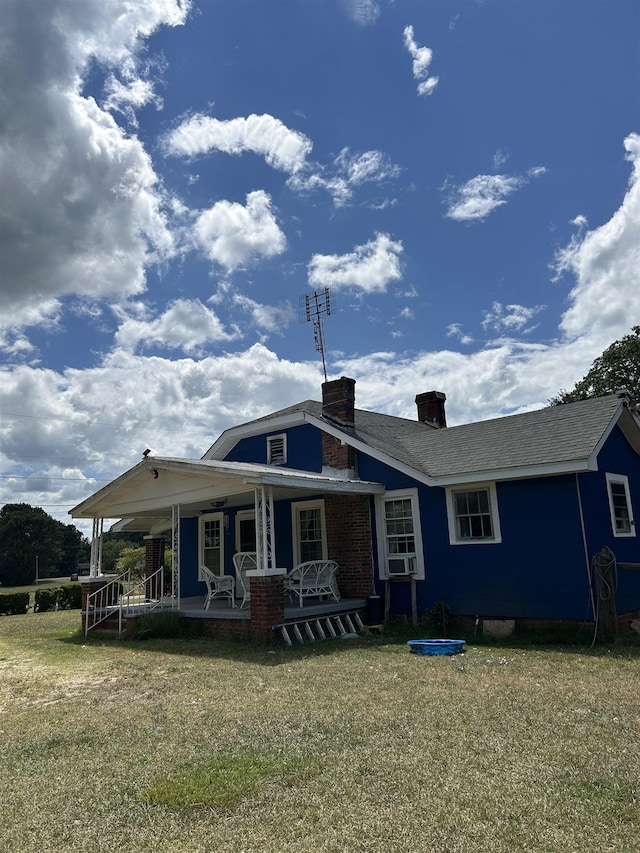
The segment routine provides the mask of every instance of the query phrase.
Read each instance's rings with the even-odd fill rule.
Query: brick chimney
[[[435,391],[430,391],[416,396],[415,401],[417,406],[418,416],[418,420],[439,428],[446,428],[446,423],[445,406],[446,396],[443,392]]]
[[[355,380],[345,377],[339,379],[326,382],[322,384],[322,415],[325,420],[347,433],[355,434]],[[322,453],[323,471],[350,472],[355,477],[355,449],[323,431],[322,436]]]

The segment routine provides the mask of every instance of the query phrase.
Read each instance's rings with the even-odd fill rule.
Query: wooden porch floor
[[[207,610],[203,609],[205,599],[203,595],[198,597],[182,598],[177,612],[181,615],[188,618],[209,619],[250,619],[250,611],[248,607],[242,610],[238,607],[232,609],[227,602],[222,599],[218,601],[214,599]],[[318,601],[306,603],[303,607],[285,606],[284,615],[284,621],[288,621],[366,609],[368,600],[364,598],[357,599],[344,599],[338,602],[334,601]]]

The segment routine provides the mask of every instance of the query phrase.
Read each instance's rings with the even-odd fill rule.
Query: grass
[[[217,853],[286,851],[348,853],[395,851],[431,853],[598,851],[638,851],[640,816],[640,647],[622,644],[591,650],[569,646],[468,645],[464,656],[430,658],[408,654],[404,635],[292,648],[218,643],[196,638],[135,641],[79,636],[77,611],[0,618],[0,851],[43,852],[55,851]]]
[[[61,585],[68,584],[71,582],[69,577],[59,577],[55,578],[46,578],[40,579],[37,583],[33,583],[28,585],[14,586],[4,586],[0,584],[0,593],[5,594],[10,594],[20,592],[25,592],[34,593],[38,590],[44,588],[54,588]]]

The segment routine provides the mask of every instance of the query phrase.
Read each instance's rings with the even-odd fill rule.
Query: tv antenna
[[[315,350],[321,353],[325,383],[327,380],[327,372],[326,367],[324,330],[322,323],[322,315],[331,315],[331,297],[329,288],[326,287],[320,291],[316,290],[309,294],[305,294],[300,300],[300,311],[301,323],[303,317],[305,322],[313,322]]]

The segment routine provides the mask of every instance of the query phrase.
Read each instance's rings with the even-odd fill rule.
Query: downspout
[[[585,564],[587,572],[589,593],[594,621],[597,618],[591,571],[586,534],[586,529],[584,519],[583,508],[579,480],[579,475],[576,471],[575,478],[578,503],[581,526],[583,546],[585,560]]]

